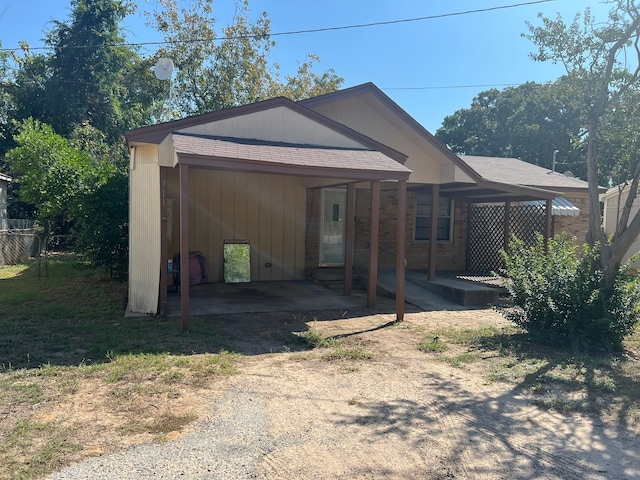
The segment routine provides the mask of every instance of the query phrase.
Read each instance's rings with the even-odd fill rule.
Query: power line
[[[474,14],[540,4],[557,1],[555,0],[534,0],[526,2],[457,12],[411,18],[386,21],[330,27],[270,33],[269,35],[251,34],[233,36],[216,38],[217,41],[232,40],[251,38],[273,37],[314,33],[381,26],[422,21]],[[191,39],[180,41],[166,41],[123,43],[104,46],[114,46],[118,47],[129,46],[156,46],[174,43],[198,43],[206,40],[196,39]],[[53,47],[43,46],[29,47],[29,50],[49,50]],[[1,48],[0,51],[8,52],[21,50],[20,46],[13,48]],[[77,46],[69,46],[66,48],[94,48],[97,46],[79,45]]]
[[[522,83],[506,83],[502,84],[485,84],[463,85],[437,86],[404,87],[379,87],[383,90],[403,90],[407,91],[412,90],[425,90],[448,89],[480,88],[504,87],[513,86],[519,86],[524,84]]]

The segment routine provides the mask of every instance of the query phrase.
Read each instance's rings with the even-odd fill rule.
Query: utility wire
[[[552,2],[557,0],[535,0],[526,2],[457,12],[395,20],[340,26],[271,33],[267,35],[259,34],[249,34],[216,38],[217,41],[283,36],[325,32],[361,28],[365,28],[429,20],[501,10]],[[191,39],[180,41],[166,41],[123,43],[104,46],[115,46],[119,47],[128,46],[156,46],[174,43],[198,43],[206,40],[196,39]],[[53,48],[46,46],[40,46],[36,47],[29,47],[29,50],[48,50]],[[19,51],[20,47],[13,48],[1,48],[0,51],[6,52]],[[68,46],[65,48],[96,48],[96,46],[82,45],[76,46]]]
[[[523,83],[505,83],[501,84],[485,84],[463,85],[437,86],[431,86],[409,87],[380,87],[381,90],[425,90],[448,89],[478,88],[489,88],[498,87],[519,86],[525,84]]]

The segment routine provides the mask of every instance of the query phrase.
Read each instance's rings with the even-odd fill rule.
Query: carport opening
[[[225,283],[247,283],[251,281],[250,248],[249,242],[245,240],[225,240],[223,248],[223,275]]]

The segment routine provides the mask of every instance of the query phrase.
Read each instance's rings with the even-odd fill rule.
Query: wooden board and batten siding
[[[288,176],[193,169],[195,173],[189,176],[189,189],[191,193],[189,220],[190,249],[202,252],[206,257],[209,269],[208,282],[223,282],[223,248],[225,240],[246,240],[251,246],[251,281],[299,280],[304,278],[306,202],[306,188],[300,178]],[[173,201],[174,209],[169,254],[170,258],[180,250],[179,241],[180,226],[177,201]],[[178,198],[178,173],[172,170],[168,175],[168,198]]]

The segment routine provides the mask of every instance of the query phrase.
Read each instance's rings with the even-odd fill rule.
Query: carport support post
[[[354,223],[355,205],[355,184],[349,183],[347,186],[346,200],[345,251],[344,278],[343,296],[351,296],[352,290],[353,272],[355,227]]]
[[[398,182],[397,201],[397,225],[396,248],[397,263],[396,264],[396,321],[402,321],[404,318],[405,302],[405,248],[406,224],[406,217],[407,191],[406,180],[401,180]]]
[[[167,232],[168,227],[167,222],[167,167],[160,167],[160,191],[161,221],[160,225],[161,229],[160,234],[161,262],[160,269],[160,314],[163,318],[167,315],[168,305],[167,291],[168,283],[168,269],[167,246],[168,243]]]
[[[438,224],[439,202],[439,184],[433,184],[431,187],[431,220],[430,229],[429,252],[429,259],[428,280],[431,281],[435,280],[436,272],[436,263],[437,241]]]
[[[369,245],[370,250],[369,263],[369,273],[367,295],[367,307],[374,308],[376,303],[377,285],[378,261],[379,237],[379,219],[380,197],[380,181],[372,181],[371,184],[370,240]]]
[[[510,229],[511,219],[510,221],[511,213],[511,200],[506,200],[505,203],[504,229],[504,234],[503,247],[505,252],[508,252],[509,246],[510,237],[511,233],[510,234]]]
[[[181,301],[181,313],[182,331],[185,332],[189,330],[189,234],[189,197],[188,180],[189,166],[180,163],[179,168],[180,190],[180,279]]]
[[[545,226],[544,239],[545,251],[549,250],[548,249],[548,242],[552,235],[552,210],[553,206],[552,203],[552,199],[546,199],[545,220]]]

